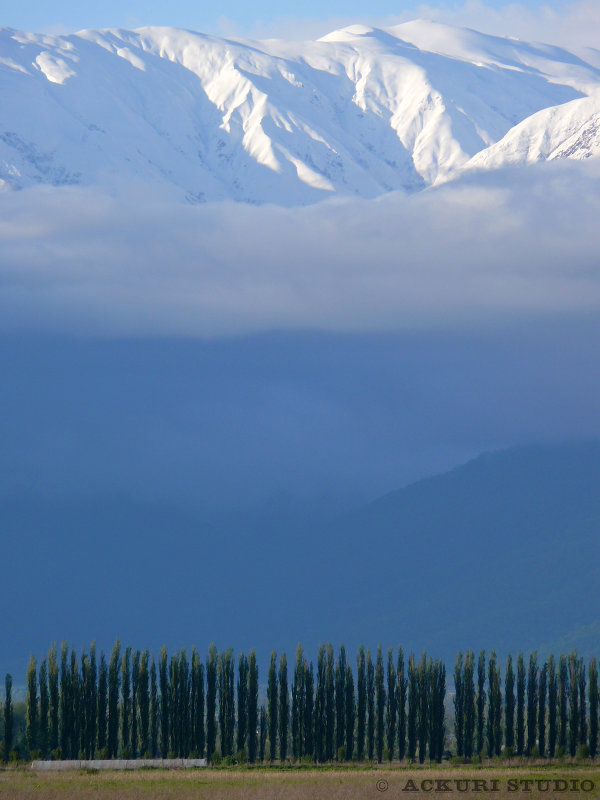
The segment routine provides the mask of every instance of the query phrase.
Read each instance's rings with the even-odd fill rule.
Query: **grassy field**
[[[461,767],[417,768],[335,769],[327,770],[205,769],[178,771],[146,770],[127,772],[90,772],[48,773],[34,772],[24,768],[0,771],[0,799],[5,800],[27,800],[31,798],[66,799],[84,798],[125,800],[171,798],[181,800],[209,798],[215,800],[378,800],[397,798],[451,797],[506,800],[513,798],[600,798],[600,767],[553,767]],[[568,782],[566,791],[563,783],[553,784],[555,780]]]

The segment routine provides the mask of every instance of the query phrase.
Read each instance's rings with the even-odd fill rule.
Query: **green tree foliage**
[[[140,702],[139,691],[139,675],[141,655],[139,650],[133,651],[131,667],[131,684],[132,688],[131,701],[131,743],[130,748],[131,758],[135,759],[138,754],[138,739],[139,735],[138,728],[139,700]]]
[[[283,763],[287,758],[289,721],[289,693],[287,671],[287,658],[284,652],[280,659],[278,680],[279,682],[279,699],[278,720],[280,755],[280,759]]]
[[[4,752],[5,762],[9,759],[13,746],[14,720],[14,715],[12,697],[12,685],[13,683],[11,674],[6,674],[5,679],[5,697],[3,713],[4,719]]]
[[[335,696],[334,673],[334,654],[332,645],[329,642],[326,647],[325,676],[325,756],[326,760],[330,761],[334,758],[335,736]]]
[[[454,700],[454,727],[457,757],[464,757],[464,685],[463,656],[462,652],[458,652],[454,669],[454,685],[455,689]]]
[[[298,644],[296,651],[296,658],[291,692],[292,696],[291,721],[292,743],[292,755],[295,760],[300,759],[304,754],[304,735],[305,693],[305,685],[304,681],[305,673],[305,665],[302,644]]]
[[[591,758],[595,758],[598,751],[598,712],[599,708],[598,697],[598,671],[596,658],[592,658],[589,665],[589,750]]]
[[[516,727],[516,741],[517,747],[516,751],[518,756],[523,756],[525,749],[525,698],[526,676],[523,656],[520,652],[517,657],[517,704]]]
[[[234,663],[232,650],[228,649],[219,656],[219,678],[218,682],[219,694],[219,717],[221,744],[221,755],[224,757],[233,755],[234,739],[234,722],[235,712],[234,701]]]
[[[259,722],[259,759],[262,764],[265,759],[265,750],[267,734],[267,714],[264,705],[260,707]]]
[[[575,754],[577,749],[579,734],[579,663],[575,650],[569,654],[568,660],[569,670],[569,751],[572,758]]]
[[[98,673],[97,704],[97,741],[98,751],[104,751],[107,747],[107,731],[108,709],[108,672],[104,652],[102,651],[100,655],[100,661]]]
[[[557,681],[558,697],[558,745],[559,749],[562,753],[566,752],[567,747],[569,724],[568,704],[569,702],[569,667],[566,655],[561,655],[559,661],[558,677]]]
[[[398,756],[399,760],[403,760],[406,752],[406,728],[407,724],[406,711],[407,683],[404,666],[404,656],[402,647],[398,647],[398,652],[396,672],[397,674],[397,695],[398,717]]]
[[[470,649],[466,654],[464,663],[463,682],[463,695],[464,703],[463,707],[464,727],[464,754],[466,759],[471,759],[473,755],[475,727],[475,698],[474,675],[474,654]]]
[[[55,751],[59,745],[59,676],[56,645],[52,645],[49,650],[48,655],[48,683],[49,705],[49,739],[48,748],[50,752]]]
[[[124,758],[131,757],[131,669],[130,665],[131,655],[131,647],[126,647],[122,655],[121,662],[121,689],[122,693],[121,708],[121,746]]]
[[[48,681],[48,669],[46,659],[43,659],[40,666],[39,675],[40,716],[39,728],[38,745],[42,758],[46,758],[49,752],[49,704]]]
[[[367,650],[366,657],[366,667],[367,677],[366,681],[367,693],[367,755],[369,760],[373,760],[375,749],[375,669],[371,657],[370,650]]]
[[[429,665],[429,714],[430,718],[429,733],[429,739],[430,759],[441,763],[444,751],[445,729],[444,719],[445,715],[446,673],[445,667],[441,661],[437,660]]]
[[[514,731],[515,703],[515,697],[514,690],[515,680],[512,655],[509,655],[506,662],[505,685],[504,715],[505,731],[504,737],[506,748],[512,753],[514,749],[515,740]]]
[[[315,758],[314,739],[314,670],[312,662],[308,664],[305,659],[304,680],[305,701],[304,722],[304,753]]]
[[[137,685],[137,695],[138,699],[137,703],[139,716],[139,751],[142,757],[148,757],[151,751],[150,738],[150,698],[149,675],[149,652],[146,648],[141,654],[139,661]]]
[[[419,762],[423,764],[426,756],[429,728],[430,674],[431,670],[427,660],[426,652],[423,653],[417,669],[418,695],[418,708],[417,721],[418,751]]]
[[[150,754],[152,758],[157,757],[159,750],[158,744],[159,736],[159,708],[158,685],[157,670],[155,661],[153,657],[151,664],[150,671]]]
[[[546,713],[547,691],[547,663],[544,663],[539,672],[538,695],[538,753],[541,758],[545,757],[546,753]]]
[[[70,685],[70,672],[68,664],[68,650],[67,643],[63,641],[61,644],[60,663],[59,717],[60,719],[60,747],[63,758],[71,758],[70,745],[70,740],[72,728],[72,707]]]
[[[578,668],[578,680],[579,702],[580,707],[579,712],[579,744],[583,744],[587,743],[588,736],[587,717],[586,694],[586,669],[582,659],[579,659]]]
[[[491,650],[488,664],[488,705],[487,726],[488,758],[496,755],[500,755],[502,743],[501,736],[501,719],[502,707],[500,670],[497,661],[495,651]]]
[[[378,646],[377,651],[375,671],[375,700],[376,704],[375,717],[375,749],[377,762],[381,764],[383,756],[384,740],[385,712],[386,698],[383,659],[381,646]]]
[[[555,754],[557,737],[557,696],[558,698],[556,667],[554,656],[550,655],[547,661],[548,700],[548,754],[550,758],[554,758]]]
[[[238,658],[237,702],[237,751],[244,751],[246,746],[248,727],[248,660],[245,654],[241,653]]]
[[[318,652],[317,663],[316,686],[314,708],[314,720],[313,724],[314,736],[314,757],[317,762],[322,762],[325,757],[325,651],[325,647],[321,645]]]
[[[538,676],[537,653],[534,652],[530,654],[527,683],[527,755],[531,755],[536,744],[537,724],[538,690]]]
[[[485,688],[486,666],[485,651],[481,650],[479,655],[477,671],[477,754],[479,755],[483,752],[484,742],[485,717],[486,695]]]
[[[357,739],[356,743],[357,751],[357,760],[362,761],[364,754],[366,723],[367,699],[366,674],[366,663],[365,650],[363,645],[361,645],[357,655]]]
[[[386,725],[386,738],[389,761],[393,760],[396,740],[397,708],[398,699],[397,694],[397,678],[393,655],[393,651],[390,647],[388,651],[387,670],[387,702]]]
[[[417,747],[417,724],[419,701],[419,688],[417,667],[415,663],[414,654],[410,654],[408,664],[408,715],[407,720],[408,758],[411,762],[415,760]]]
[[[108,704],[107,727],[107,749],[109,758],[116,758],[118,749],[119,713],[119,698],[120,676],[119,666],[121,645],[118,638],[112,649],[109,662],[108,675]]]
[[[270,660],[270,664],[268,674],[267,697],[268,728],[269,742],[269,758],[272,763],[276,757],[278,720],[278,704],[276,652],[272,651]]]
[[[356,711],[355,710],[355,699],[354,682],[352,670],[349,664],[346,664],[346,676],[344,684],[345,698],[344,708],[345,714],[345,758],[348,762],[352,760],[354,747],[354,731]]]
[[[257,749],[258,717],[258,670],[255,651],[251,649],[248,659],[248,759],[250,763],[256,762]]]
[[[26,683],[26,740],[29,753],[37,750],[38,742],[38,704],[37,681],[37,663],[35,657],[31,654],[27,670]]]
[[[218,656],[216,646],[212,643],[209,648],[206,666],[206,741],[207,757],[211,761],[216,748],[216,708],[217,686],[217,674]]]
[[[204,673],[204,666],[200,658],[198,651],[194,648],[192,653],[191,670],[191,727],[192,749],[200,758],[204,757],[205,741],[204,712],[205,708]],[[247,727],[247,700],[245,707],[246,715],[246,719],[245,723]]]
[[[346,653],[344,645],[341,643],[338,659],[335,666],[335,742],[336,754],[345,748],[345,725],[346,721],[345,706]]]

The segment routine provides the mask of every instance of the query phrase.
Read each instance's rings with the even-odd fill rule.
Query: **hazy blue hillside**
[[[368,629],[370,620],[378,638],[388,641],[387,631],[418,649],[426,646],[447,656],[460,647],[495,647],[502,650],[539,647],[579,647],[583,651],[598,650],[598,639],[592,635],[600,616],[597,587],[600,574],[600,445],[593,442],[559,446],[528,446],[482,456],[454,470],[394,492],[336,524],[327,541],[326,563],[342,550],[347,569],[332,572],[332,595],[356,586],[359,591],[348,593],[348,607],[359,631]],[[330,571],[320,563],[323,576]]]
[[[65,637],[78,648],[96,636],[101,647],[109,647],[116,635],[136,646],[204,647],[214,640],[219,647],[257,648],[263,666],[272,647],[291,653],[299,639],[311,653],[323,640],[344,641],[347,646],[403,643],[406,650],[427,650],[451,660],[458,648],[495,647],[501,651],[542,647],[579,647],[584,654],[596,649],[600,604],[597,589],[600,572],[600,444],[522,447],[480,457],[452,471],[414,484],[326,525],[277,508],[263,514],[201,515],[161,503],[139,502],[118,495],[94,501],[58,502],[5,499],[0,506],[5,547],[21,554],[2,574],[2,669],[22,670],[30,649],[40,652],[53,640]]]

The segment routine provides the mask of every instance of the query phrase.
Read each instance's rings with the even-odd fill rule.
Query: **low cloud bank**
[[[230,203],[191,207],[148,196],[140,189],[114,199],[89,188],[44,188],[0,195],[0,331],[5,332],[50,332],[101,335],[182,335],[211,337],[274,330],[313,329],[340,332],[388,331],[450,327],[466,328],[516,315],[548,315],[593,312],[600,308],[600,263],[598,259],[600,204],[600,162],[547,164],[489,174],[476,174],[410,198],[394,193],[375,201],[336,200],[305,208],[254,207]]]

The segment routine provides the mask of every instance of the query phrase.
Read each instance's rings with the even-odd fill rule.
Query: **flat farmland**
[[[27,800],[31,798],[70,799],[81,798],[135,800],[210,798],[214,800],[386,800],[393,798],[451,797],[507,800],[539,798],[600,798],[600,766],[551,766],[402,768],[278,769],[222,769],[109,771],[37,772],[25,768],[0,771],[0,799],[5,800]]]

